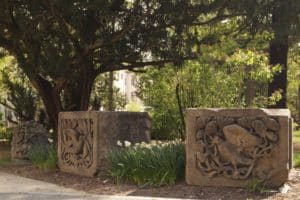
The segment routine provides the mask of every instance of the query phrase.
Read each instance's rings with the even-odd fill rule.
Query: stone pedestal
[[[292,167],[292,121],[290,117],[290,111],[286,109],[187,109],[186,126],[186,181],[188,184],[205,186],[221,186],[244,187],[252,180],[256,179],[263,180],[268,186],[277,187],[283,184],[288,179],[289,171]]]
[[[134,143],[145,141],[150,142],[150,134],[151,122],[147,113],[135,112],[108,112],[86,111],[80,111],[78,112],[62,112],[59,114],[58,141],[58,160],[61,171],[86,176],[92,176],[106,167],[106,155],[111,149],[117,146],[117,141],[127,141]]]
[[[13,135],[11,145],[11,154],[12,160],[18,161],[22,163],[22,160],[28,160],[28,151],[34,146],[42,146],[46,148],[48,147],[49,143],[48,139],[49,137],[49,132],[40,124],[34,121],[28,121],[26,122],[22,122],[12,129],[13,131]]]

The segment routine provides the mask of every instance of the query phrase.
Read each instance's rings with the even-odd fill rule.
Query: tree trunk
[[[288,17],[289,3],[282,1],[280,5],[274,10],[272,17],[272,26],[274,33],[274,39],[270,42],[269,57],[270,64],[273,66],[277,65],[281,65],[282,69],[281,71],[276,73],[272,81],[270,82],[268,90],[268,96],[270,96],[276,91],[281,91],[282,98],[274,105],[270,106],[272,108],[287,108],[287,73],[288,43],[289,21]]]
[[[269,106],[272,108],[286,108],[287,106],[287,65],[288,45],[286,41],[286,44],[285,44],[273,42],[270,45],[270,64],[274,66],[275,65],[280,64],[282,67],[281,71],[276,73],[274,76],[273,80],[270,82],[268,90],[268,96],[270,96],[276,91],[280,91],[282,96],[282,97],[275,105]]]
[[[179,86],[181,85],[177,84],[176,87],[175,93],[176,93],[177,104],[179,112],[182,125],[182,129],[181,127],[180,131],[181,129],[180,134],[181,138],[184,142],[185,137],[185,133],[184,135],[186,125],[185,124],[184,112],[183,111],[182,104],[180,96]]]
[[[51,83],[39,76],[37,76],[35,80],[31,79],[31,81],[37,90],[41,97],[47,114],[49,119],[50,126],[53,127],[54,131],[54,139],[56,139],[58,127],[58,115],[61,110],[62,110],[60,98],[59,93],[55,90],[51,84]]]
[[[108,87],[108,109],[109,111],[113,111],[114,109],[114,103],[113,90],[113,86],[114,76],[113,72],[109,72]]]
[[[50,126],[54,129],[54,136],[55,141],[57,139],[58,123],[58,118],[59,112],[64,111],[78,111],[87,110],[89,105],[89,101],[93,84],[96,76],[94,75],[84,75],[73,84],[69,84],[62,88],[67,95],[69,99],[65,104],[63,108],[62,104],[62,100],[60,95],[62,90],[57,90],[53,87],[51,83],[44,79],[38,76],[35,80],[32,79],[31,81],[37,90],[41,97],[47,114],[49,119]]]
[[[300,85],[298,85],[297,102],[296,100],[296,104],[297,114],[298,116],[296,118],[298,125],[300,121]]]
[[[255,94],[255,84],[254,80],[252,80],[250,76],[251,69],[248,65],[248,67],[246,67],[246,71],[245,71],[247,75],[245,82],[246,86],[246,92],[245,90],[246,94],[245,93],[246,100],[246,107],[249,108],[253,106],[253,101]]]

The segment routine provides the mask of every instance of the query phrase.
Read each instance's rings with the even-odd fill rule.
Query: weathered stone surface
[[[34,121],[29,121],[18,124],[16,127],[13,128],[12,148],[11,151],[12,159],[24,160],[28,160],[28,158],[27,154],[31,147],[35,145],[40,145],[47,147],[49,144],[48,137],[49,139],[49,132],[40,124]]]
[[[288,178],[289,171],[292,167],[292,129],[291,124],[290,111],[286,109],[187,109],[187,114],[186,123],[187,127],[186,134],[186,181],[188,184],[205,186],[224,186],[243,187],[247,185],[251,180],[256,179],[264,180],[268,186],[277,187],[283,184]]]
[[[77,112],[61,112],[59,115],[58,146],[58,160],[61,171],[87,176],[92,176],[106,167],[106,155],[111,149],[117,146],[117,141],[128,141],[133,143],[145,141],[150,141],[150,134],[151,122],[147,113],[129,112],[112,112],[82,111]]]

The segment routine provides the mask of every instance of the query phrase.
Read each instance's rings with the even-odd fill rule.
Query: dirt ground
[[[179,183],[173,186],[153,187],[146,187],[142,188],[132,184],[117,184],[107,176],[90,178],[72,175],[56,171],[44,171],[29,165],[23,166],[10,164],[0,166],[0,171],[11,173],[25,177],[48,182],[67,187],[88,192],[88,193],[106,195],[121,195],[142,196],[157,197],[180,198],[203,199],[229,199],[227,200],[236,199],[274,199],[278,200],[285,199],[300,199],[300,169],[292,169],[290,179],[287,184],[291,187],[287,194],[282,194],[276,191],[270,191],[264,194],[257,194],[249,192],[247,190],[239,188],[219,187],[203,187],[186,185],[184,182]],[[7,154],[6,148],[3,148],[3,145],[0,145],[0,157]]]

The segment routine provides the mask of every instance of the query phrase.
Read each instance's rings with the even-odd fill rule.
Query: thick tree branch
[[[163,60],[150,61],[140,62],[134,62],[122,63],[111,65],[106,65],[101,67],[95,71],[97,74],[112,71],[123,70],[125,69],[130,71],[134,71],[138,70],[135,68],[142,68],[148,66],[158,66],[174,62],[174,60],[170,59],[165,59]],[[181,59],[184,60],[191,60],[196,58],[194,57],[185,57]]]

